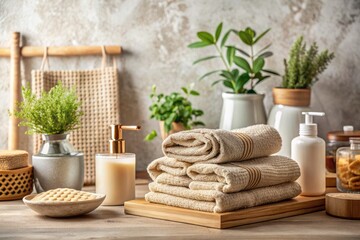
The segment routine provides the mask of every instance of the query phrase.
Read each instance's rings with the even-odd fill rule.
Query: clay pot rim
[[[307,88],[291,88],[277,87],[273,87],[273,89],[287,90],[302,91],[306,91],[311,90],[311,87]]]

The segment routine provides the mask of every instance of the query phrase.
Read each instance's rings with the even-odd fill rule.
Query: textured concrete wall
[[[258,0],[189,0],[167,1],[124,0],[92,1],[83,0],[75,1],[43,0],[39,1],[7,0],[0,0],[0,46],[9,46],[10,32],[19,31],[25,36],[25,45],[86,45],[121,44],[127,52],[119,60],[121,81],[121,116],[123,124],[139,124],[143,126],[141,133],[126,133],[128,150],[137,153],[138,169],[144,169],[151,160],[161,155],[160,138],[151,143],[145,143],[141,140],[153,128],[158,129],[157,121],[148,120],[149,92],[152,84],[157,84],[160,91],[170,92],[196,80],[198,76],[220,64],[215,61],[192,67],[193,61],[211,50],[190,50],[186,46],[195,39],[196,32],[200,30],[213,30],[221,20],[226,28],[241,28],[250,26],[261,32],[271,26],[271,31],[263,42],[271,42],[274,55],[267,63],[267,67],[283,72],[282,59],[287,56],[289,47],[299,34],[303,34],[308,42],[316,40],[321,48],[328,48],[336,53],[336,58],[313,89],[312,108],[326,112],[327,116],[320,121],[320,136],[325,137],[327,131],[341,129],[343,124],[352,124],[360,130],[360,50],[359,46],[360,12],[360,1],[342,0],[301,0],[297,1],[279,0],[262,1]],[[194,99],[194,105],[203,108],[206,114],[203,119],[209,128],[216,128],[219,123],[222,87],[211,88],[209,82],[204,81],[196,85],[202,96]],[[9,102],[9,59],[0,58],[0,124],[0,150],[7,147],[8,121],[7,110]],[[88,69],[100,66],[100,57],[82,57],[80,58],[50,58],[51,69]],[[265,104],[268,112],[272,104],[271,88],[280,84],[280,78],[272,78],[259,86],[257,91],[266,93]],[[41,58],[33,58],[23,61],[22,69],[23,83],[30,81],[30,71],[40,66]],[[29,136],[22,135],[21,148],[30,148]]]

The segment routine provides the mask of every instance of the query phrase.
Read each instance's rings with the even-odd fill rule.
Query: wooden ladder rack
[[[43,57],[44,53],[44,47],[38,46],[21,46],[20,44],[21,36],[19,32],[13,32],[12,35],[10,48],[0,48],[0,57],[10,57],[10,104],[9,109],[16,109],[16,103],[21,100],[21,76],[20,65],[22,57]],[[101,46],[49,46],[47,50],[47,56],[64,57],[82,56],[91,55],[102,55],[102,50]],[[8,149],[12,150],[19,149],[19,141],[18,120],[11,116],[9,122]],[[106,55],[119,55],[123,52],[121,46],[105,46]]]

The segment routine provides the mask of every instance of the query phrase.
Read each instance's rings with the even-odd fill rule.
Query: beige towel
[[[176,159],[166,157],[162,157],[153,161],[148,165],[147,170],[151,178],[154,182],[172,185],[179,186],[183,186],[188,187],[191,181],[191,179],[186,175],[187,169],[191,164],[184,162],[177,161]]]
[[[216,164],[200,163],[194,164],[187,169],[187,174],[193,181],[190,183],[189,188],[195,190],[217,190],[226,193],[238,192],[245,189],[251,189],[275,185],[282,183],[294,181],[300,176],[300,170],[298,164],[292,159],[282,156],[270,156],[239,162],[234,162],[223,164]]]
[[[170,186],[154,183],[149,184],[150,192],[145,195],[145,199],[150,202],[196,210],[210,212],[226,212],[260,205],[270,203],[276,202],[295,197],[301,193],[301,188],[295,181],[290,183],[285,183],[273,186],[254,189],[237,193],[227,194],[218,191],[210,190],[193,190],[183,187]]]
[[[163,151],[166,156],[182,161],[192,163],[198,162],[217,163],[223,163],[237,161],[259,157],[267,156],[275,153],[279,151],[281,147],[281,138],[277,130],[267,125],[255,125],[249,127],[230,131],[222,130],[200,129],[185,131],[173,134],[167,137],[163,143]]]

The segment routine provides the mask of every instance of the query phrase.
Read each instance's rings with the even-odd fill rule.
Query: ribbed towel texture
[[[145,197],[147,201],[162,204],[210,212],[224,212],[283,200],[295,197],[301,192],[300,186],[294,182],[300,175],[299,165],[291,159],[281,156],[268,156],[280,150],[281,144],[281,137],[275,129],[266,125],[257,125],[232,131],[202,129],[186,131],[173,134],[163,141],[163,150],[166,156],[155,160],[149,164],[147,171],[154,182],[149,184],[150,192]]]
[[[295,181],[300,175],[300,170],[298,164],[293,160],[283,156],[270,156],[239,162],[235,162],[224,164],[195,164],[187,168],[187,175],[194,181],[189,184],[190,189],[197,190],[217,190],[226,193],[233,193],[243,190],[276,185],[282,183]]]
[[[197,162],[218,163],[223,163],[244,160],[259,157],[268,156],[279,151],[281,147],[281,138],[277,130],[267,125],[256,125],[245,128],[230,131],[222,130],[200,129],[186,131],[173,134],[166,138],[163,143],[163,153],[167,156],[185,162],[193,163]]]
[[[158,203],[178,207],[202,211],[219,213],[231,211],[243,208],[246,208],[279,201],[295,197],[301,193],[301,187],[295,182],[290,182],[268,187],[259,188],[230,194],[225,194],[218,191],[210,190],[191,190],[185,187],[179,187],[154,183],[149,183],[150,192],[145,195],[145,199],[150,202]]]

